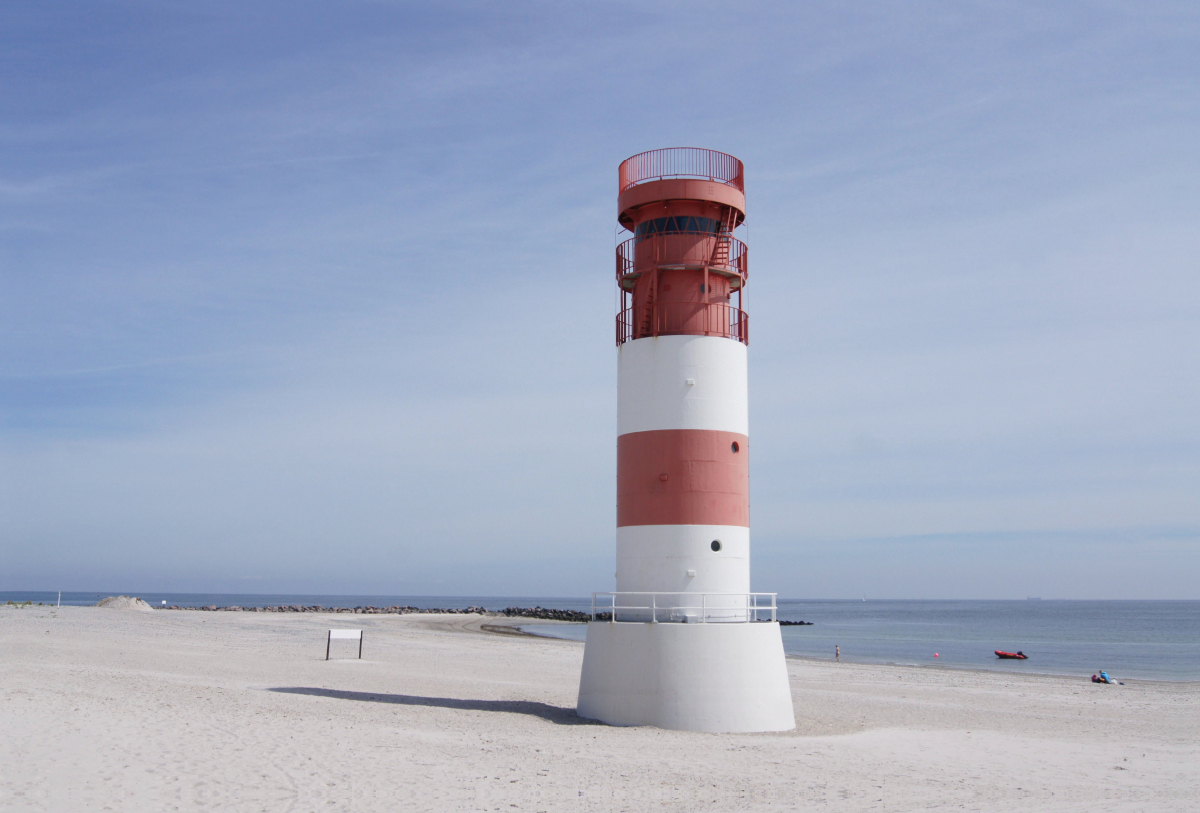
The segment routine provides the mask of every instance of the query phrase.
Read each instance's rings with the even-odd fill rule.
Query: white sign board
[[[330,649],[332,640],[337,639],[359,640],[359,647],[358,658],[361,659],[362,653],[362,644],[363,638],[361,629],[356,630],[342,629],[328,629],[326,660],[330,659]]]

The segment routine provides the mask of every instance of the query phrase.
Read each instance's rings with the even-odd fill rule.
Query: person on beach
[[[835,644],[835,660],[840,663],[840,646]]]

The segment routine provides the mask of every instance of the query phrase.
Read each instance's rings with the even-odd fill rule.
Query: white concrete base
[[[796,728],[780,628],[777,623],[712,623],[708,624],[650,623],[614,623],[593,620],[588,626],[577,711],[580,716],[619,726],[650,725],[668,729],[708,732],[747,732],[786,731]]]

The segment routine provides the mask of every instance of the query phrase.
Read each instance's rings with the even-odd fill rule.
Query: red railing
[[[650,306],[625,308],[616,318],[616,342],[618,346],[631,340],[660,335],[701,335],[731,338],[748,345],[748,313],[727,303],[703,303],[679,302],[675,303],[658,303]]]
[[[616,277],[619,283],[629,276],[648,272],[657,267],[709,268],[739,276],[744,283],[748,276],[748,250],[745,243],[733,237],[708,234],[685,234],[663,234],[631,238],[619,244],[616,250]]]
[[[668,148],[645,152],[631,157],[622,162],[619,169],[619,191],[623,192],[630,187],[649,181],[667,178],[690,178],[710,180],[732,186],[744,193],[744,167],[740,160],[727,154],[702,148]]]

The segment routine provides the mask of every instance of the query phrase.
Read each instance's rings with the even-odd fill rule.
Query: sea
[[[785,653],[800,657],[833,661],[836,646],[846,662],[1085,676],[1104,670],[1116,678],[1169,681],[1200,681],[1200,601],[1080,601],[1032,599],[1003,601],[845,600],[779,599],[778,620],[811,622],[811,626],[782,626]],[[480,606],[492,611],[512,607],[536,607],[589,611],[591,598],[549,597],[337,595],[190,594],[124,591],[157,606],[238,606],[319,605],[328,607],[405,606],[448,609]],[[529,623],[521,628],[536,634],[576,640],[584,639],[586,625]],[[57,603],[57,592],[0,592],[0,602]],[[87,606],[119,591],[61,593],[63,605]],[[994,650],[1025,652],[1027,661],[997,659]]]

